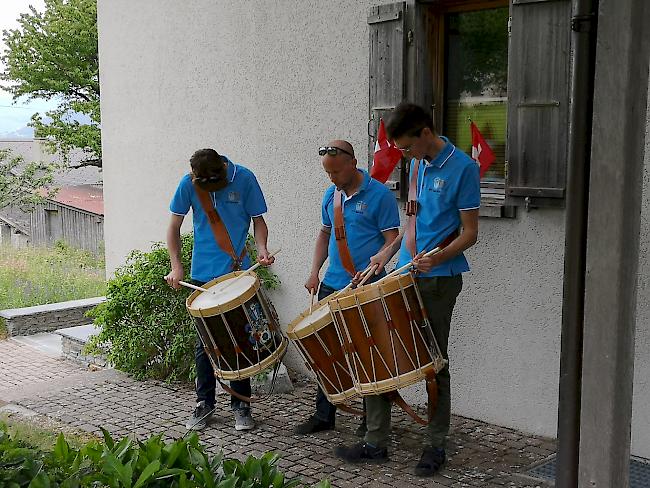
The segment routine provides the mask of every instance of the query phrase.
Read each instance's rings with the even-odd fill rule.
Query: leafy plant
[[[102,441],[93,440],[78,448],[72,447],[61,433],[57,438],[55,446],[48,452],[40,451],[11,436],[5,424],[0,424],[0,486],[11,488],[48,488],[52,487],[73,488],[107,487],[114,488],[170,487],[175,488],[288,488],[303,486],[298,479],[287,480],[275,465],[280,456],[274,453],[266,453],[259,459],[250,455],[244,463],[234,459],[225,459],[221,453],[211,459],[201,445],[196,434],[167,443],[163,441],[161,435],[153,436],[143,441],[135,441],[127,437],[117,441],[104,429]],[[318,488],[329,488],[329,482],[325,481],[318,484]]]
[[[0,209],[10,205],[29,210],[36,204],[44,201],[43,195],[36,191],[51,184],[53,180],[54,167],[45,163],[35,162],[25,162],[21,156],[13,156],[10,150],[0,150]],[[49,196],[50,192],[45,194]]]
[[[185,301],[191,290],[172,290],[162,278],[169,272],[169,255],[163,243],[156,243],[150,252],[133,251],[129,256],[125,265],[116,271],[113,279],[108,281],[107,301],[90,311],[89,315],[101,329],[100,333],[92,338],[87,349],[91,353],[105,352],[109,361],[118,369],[128,372],[138,379],[149,378],[186,381],[194,378],[194,347],[196,336],[192,320],[186,310]],[[181,237],[181,260],[185,269],[190,269],[193,240],[191,233]],[[277,287],[280,280],[266,267],[259,267],[257,271],[264,286],[271,288]],[[254,247],[249,250],[252,260],[257,259]]]

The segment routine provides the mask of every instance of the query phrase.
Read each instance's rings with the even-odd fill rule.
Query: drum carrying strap
[[[202,208],[207,216],[211,230],[217,243],[222,250],[230,256],[233,261],[232,267],[234,271],[240,270],[244,256],[246,255],[246,246],[244,245],[242,252],[237,256],[227,229],[223,221],[219,215],[207,191],[194,184],[194,188]]]
[[[427,425],[432,421],[437,405],[438,396],[437,389],[437,384],[434,371],[426,374],[427,405],[428,409],[427,415],[428,420],[422,419],[413,409],[401,396],[397,390],[384,394],[388,400],[398,405],[405,412],[418,423],[422,425]]]
[[[418,208],[418,203],[417,199],[418,195],[417,189],[418,185],[418,177],[420,161],[416,160],[412,169],[409,184],[408,200],[406,204],[406,214],[408,218],[406,229],[406,247],[413,258],[417,254],[416,233],[416,219]],[[459,234],[458,229],[456,229],[441,242],[436,246],[441,249],[450,244]]]
[[[356,272],[347,242],[346,235],[343,212],[343,192],[337,188],[334,193],[333,201],[334,211],[334,232],[340,259],[343,266],[350,275],[354,277]]]

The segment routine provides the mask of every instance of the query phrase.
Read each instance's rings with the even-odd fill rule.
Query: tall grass
[[[94,257],[89,253],[71,248],[58,242],[54,248],[29,247],[18,249],[0,245],[0,309],[25,307],[104,295],[106,286],[103,260]]]

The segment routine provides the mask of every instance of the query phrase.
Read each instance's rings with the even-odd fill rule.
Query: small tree
[[[59,101],[58,107],[46,113],[46,119],[37,114],[33,115],[30,125],[35,129],[35,134],[48,140],[47,147],[53,153],[60,153],[68,165],[71,151],[80,149],[86,157],[75,165],[101,167],[101,146],[100,133],[98,39],[97,32],[96,0],[45,0],[45,10],[42,14],[30,5],[30,13],[22,14],[19,19],[20,28],[3,31],[3,39],[7,47],[6,54],[1,57],[6,67],[0,78],[9,82],[8,90],[13,94],[15,100],[22,96]],[[74,114],[81,114],[89,118],[89,123],[79,123]]]
[[[0,150],[0,210],[10,205],[27,209],[42,201],[45,194],[36,192],[52,183],[53,177],[53,167],[43,163],[37,162],[25,163],[21,156],[12,156],[10,150]]]

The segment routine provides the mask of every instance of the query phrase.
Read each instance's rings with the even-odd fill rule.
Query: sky
[[[55,102],[40,100],[34,100],[30,102],[18,100],[15,104],[12,100],[12,96],[0,87],[0,137],[31,137],[32,131],[26,127],[32,115],[37,112],[42,113],[55,107]],[[33,5],[39,11],[44,10],[44,0],[0,0],[0,31],[18,27],[17,19],[21,13],[29,12],[29,6]],[[0,37],[0,49],[3,53],[6,47]],[[0,60],[0,70],[4,70],[4,66]]]

